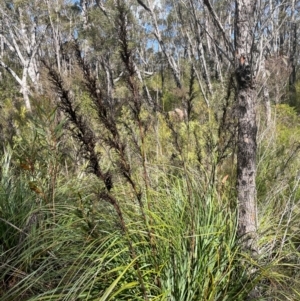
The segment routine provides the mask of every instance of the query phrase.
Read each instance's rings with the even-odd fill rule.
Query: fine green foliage
[[[82,196],[73,206],[71,197],[66,204],[63,193],[56,193],[55,215],[50,205],[40,203],[37,211],[34,193],[26,185],[26,178],[17,176],[20,186],[14,185],[15,194],[11,189],[7,200],[5,193],[1,194],[1,207],[2,245],[5,250],[1,256],[3,280],[7,286],[7,291],[0,300],[17,300],[22,296],[23,300],[96,300],[128,300],[129,296],[134,300],[141,300],[134,270],[135,261],[139,261],[149,297],[161,300],[217,300],[230,293],[233,283],[230,279],[234,277],[234,262],[237,257],[237,250],[235,246],[235,230],[234,219],[224,206],[220,207],[210,194],[204,199],[194,186],[192,195],[188,195],[185,184],[173,177],[167,178],[162,176],[159,191],[150,195],[146,202],[151,204],[152,210],[146,213],[153,234],[151,243],[147,234],[147,226],[140,221],[137,207],[124,203],[124,208],[130,206],[133,211],[125,216],[129,236],[125,237],[114,227],[115,219],[113,214],[109,214],[108,208],[95,211],[96,204],[93,209],[85,208],[90,196]],[[2,173],[3,191],[8,180],[9,154],[4,155],[6,171]],[[127,243],[128,238],[132,242],[136,251],[136,258],[132,260],[128,252]],[[86,187],[76,189],[86,191]],[[61,184],[59,190],[65,190]],[[17,207],[8,208],[9,204]],[[13,216],[7,216],[10,211]],[[17,215],[20,210],[22,214]]]
[[[231,201],[224,196],[220,199],[216,190],[197,185],[201,182],[193,170],[193,180],[189,182],[185,179],[191,178],[191,174],[185,175],[184,170],[177,168],[176,175],[160,173],[158,165],[150,167],[158,180],[158,189],[149,191],[143,203],[147,206],[146,223],[141,218],[138,205],[124,195],[121,201],[128,232],[124,236],[118,227],[117,218],[111,207],[101,203],[91,194],[97,182],[87,175],[64,181],[59,176],[55,196],[55,207],[43,199],[42,195],[28,186],[27,171],[17,172],[12,163],[13,151],[7,149],[3,155],[1,179],[1,245],[2,249],[1,262],[1,300],[93,300],[143,300],[143,294],[136,273],[137,261],[141,271],[148,298],[154,300],[243,300],[257,283],[262,283],[266,295],[270,293],[278,296],[279,300],[291,300],[288,296],[284,299],[284,295],[295,295],[297,290],[297,280],[294,276],[297,271],[297,251],[290,242],[289,231],[285,224],[272,225],[268,222],[268,234],[264,233],[261,239],[262,248],[267,248],[272,241],[274,251],[280,252],[272,258],[264,256],[270,254],[269,250],[255,261],[246,255],[240,253],[236,239],[235,213],[231,208]],[[128,248],[128,240],[132,243],[136,253],[133,260]],[[286,283],[290,283],[289,290],[282,290]],[[247,274],[249,269],[254,271],[252,275]],[[280,247],[276,241],[283,242]],[[292,220],[296,219],[295,210]],[[262,226],[266,225],[262,218]]]

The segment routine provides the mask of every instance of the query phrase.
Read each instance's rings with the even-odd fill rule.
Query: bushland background
[[[261,1],[256,3],[252,48],[257,133],[256,176],[257,235],[258,255],[243,249],[238,233],[237,178],[237,131],[236,96],[238,88],[234,65],[235,55],[230,46],[235,40],[235,2],[230,0],[206,1],[119,1],[17,0],[0,2],[0,156],[0,300],[168,300],[172,301],[211,300],[246,300],[257,289],[256,300],[300,300],[299,267],[300,225],[299,152],[300,148],[299,105],[300,83],[298,79],[299,55],[299,3],[293,0]]]

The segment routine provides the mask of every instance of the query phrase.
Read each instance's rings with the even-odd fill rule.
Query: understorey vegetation
[[[151,1],[83,1],[79,2],[36,0],[37,7],[24,0],[0,4],[0,14],[4,29],[0,37],[5,45],[0,56],[0,145],[0,301],[51,300],[132,300],[187,301],[300,300],[300,174],[299,82],[296,73],[297,50],[293,27],[289,28],[285,22],[289,17],[296,27],[297,17],[284,6],[278,8],[284,16],[278,24],[270,21],[278,36],[286,34],[290,40],[286,44],[280,39],[280,47],[290,55],[274,54],[266,62],[260,55],[253,55],[253,63],[241,53],[234,58],[231,31],[221,25],[231,20],[230,2],[167,1],[155,6]],[[253,137],[255,171],[253,184],[255,233],[243,232],[241,196],[241,173],[247,177],[243,167],[249,168],[249,149],[241,151],[241,142],[247,145]],[[250,137],[241,131],[244,95],[251,92],[253,125]],[[256,60],[260,70],[254,78]],[[28,40],[35,27],[35,39]],[[10,31],[9,22],[17,29]],[[226,6],[227,18],[222,14]],[[251,194],[247,188],[243,195]]]

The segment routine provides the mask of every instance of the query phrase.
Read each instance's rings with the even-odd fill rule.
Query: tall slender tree
[[[256,151],[257,147],[256,138],[257,131],[255,107],[255,102],[256,96],[253,78],[253,55],[254,27],[254,19],[256,4],[256,0],[236,0],[236,4],[235,11],[236,15],[235,26],[235,44],[236,58],[235,62],[236,66],[237,92],[238,130],[237,177],[238,211],[238,234],[244,238],[244,246],[252,251],[257,251],[256,241],[257,229],[256,188]]]
[[[23,96],[27,110],[31,111],[31,105],[29,97],[31,93],[39,87],[39,68],[37,58],[38,51],[45,32],[46,26],[40,22],[44,14],[44,9],[40,0],[36,0],[34,3],[27,1],[22,2],[12,1],[9,3],[1,2],[0,7],[0,19],[2,23],[2,29],[0,34],[3,45],[6,50],[5,54],[1,55],[0,62],[0,66],[8,72],[14,79],[20,87],[20,91]]]
[[[231,44],[230,37],[227,36],[218,16],[209,0],[204,1],[213,19],[215,26],[222,33],[224,41],[233,52],[233,57],[237,87],[236,95],[238,124],[237,155],[237,188],[238,210],[238,232],[239,236],[242,240],[244,249],[254,252],[258,252],[256,243],[257,235],[257,218],[256,195],[256,151],[257,147],[256,140],[257,129],[255,107],[256,94],[253,73],[254,65],[254,42],[255,20],[256,0],[235,0],[235,7],[234,45]],[[230,58],[231,54],[228,53],[227,57]]]

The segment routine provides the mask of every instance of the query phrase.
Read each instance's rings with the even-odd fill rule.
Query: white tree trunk
[[[1,35],[1,39],[5,49],[9,52],[7,54],[4,50],[0,59],[0,65],[8,72],[9,72],[20,86],[20,91],[23,95],[25,106],[31,112],[31,106],[29,96],[31,94],[30,87],[28,80],[30,80],[34,89],[38,90],[39,86],[39,78],[38,65],[35,57],[43,37],[43,33],[37,30],[38,26],[38,21],[34,13],[36,11],[23,9],[21,4],[15,11],[7,11],[7,6],[0,4],[0,12],[3,29]],[[15,60],[10,67],[10,63],[5,63],[2,57],[9,58],[10,52],[16,56],[20,64],[17,68],[22,70],[22,78],[18,75],[17,71],[14,71],[11,66],[15,65]],[[37,33],[42,36],[37,40]]]
[[[153,23],[154,31],[153,33],[162,51],[167,59],[170,68],[174,77],[177,87],[180,88],[182,87],[180,76],[179,68],[171,54],[169,52],[162,38],[159,28],[156,16],[154,10],[152,1],[147,1],[148,6],[143,2],[138,0],[138,2],[150,15]]]
[[[28,111],[31,111],[31,106],[29,97],[30,93],[27,83],[27,70],[23,71],[23,74],[22,79],[8,66],[0,59],[0,66],[6,70],[16,81],[20,86],[20,92],[22,93],[24,100],[25,106]]]

